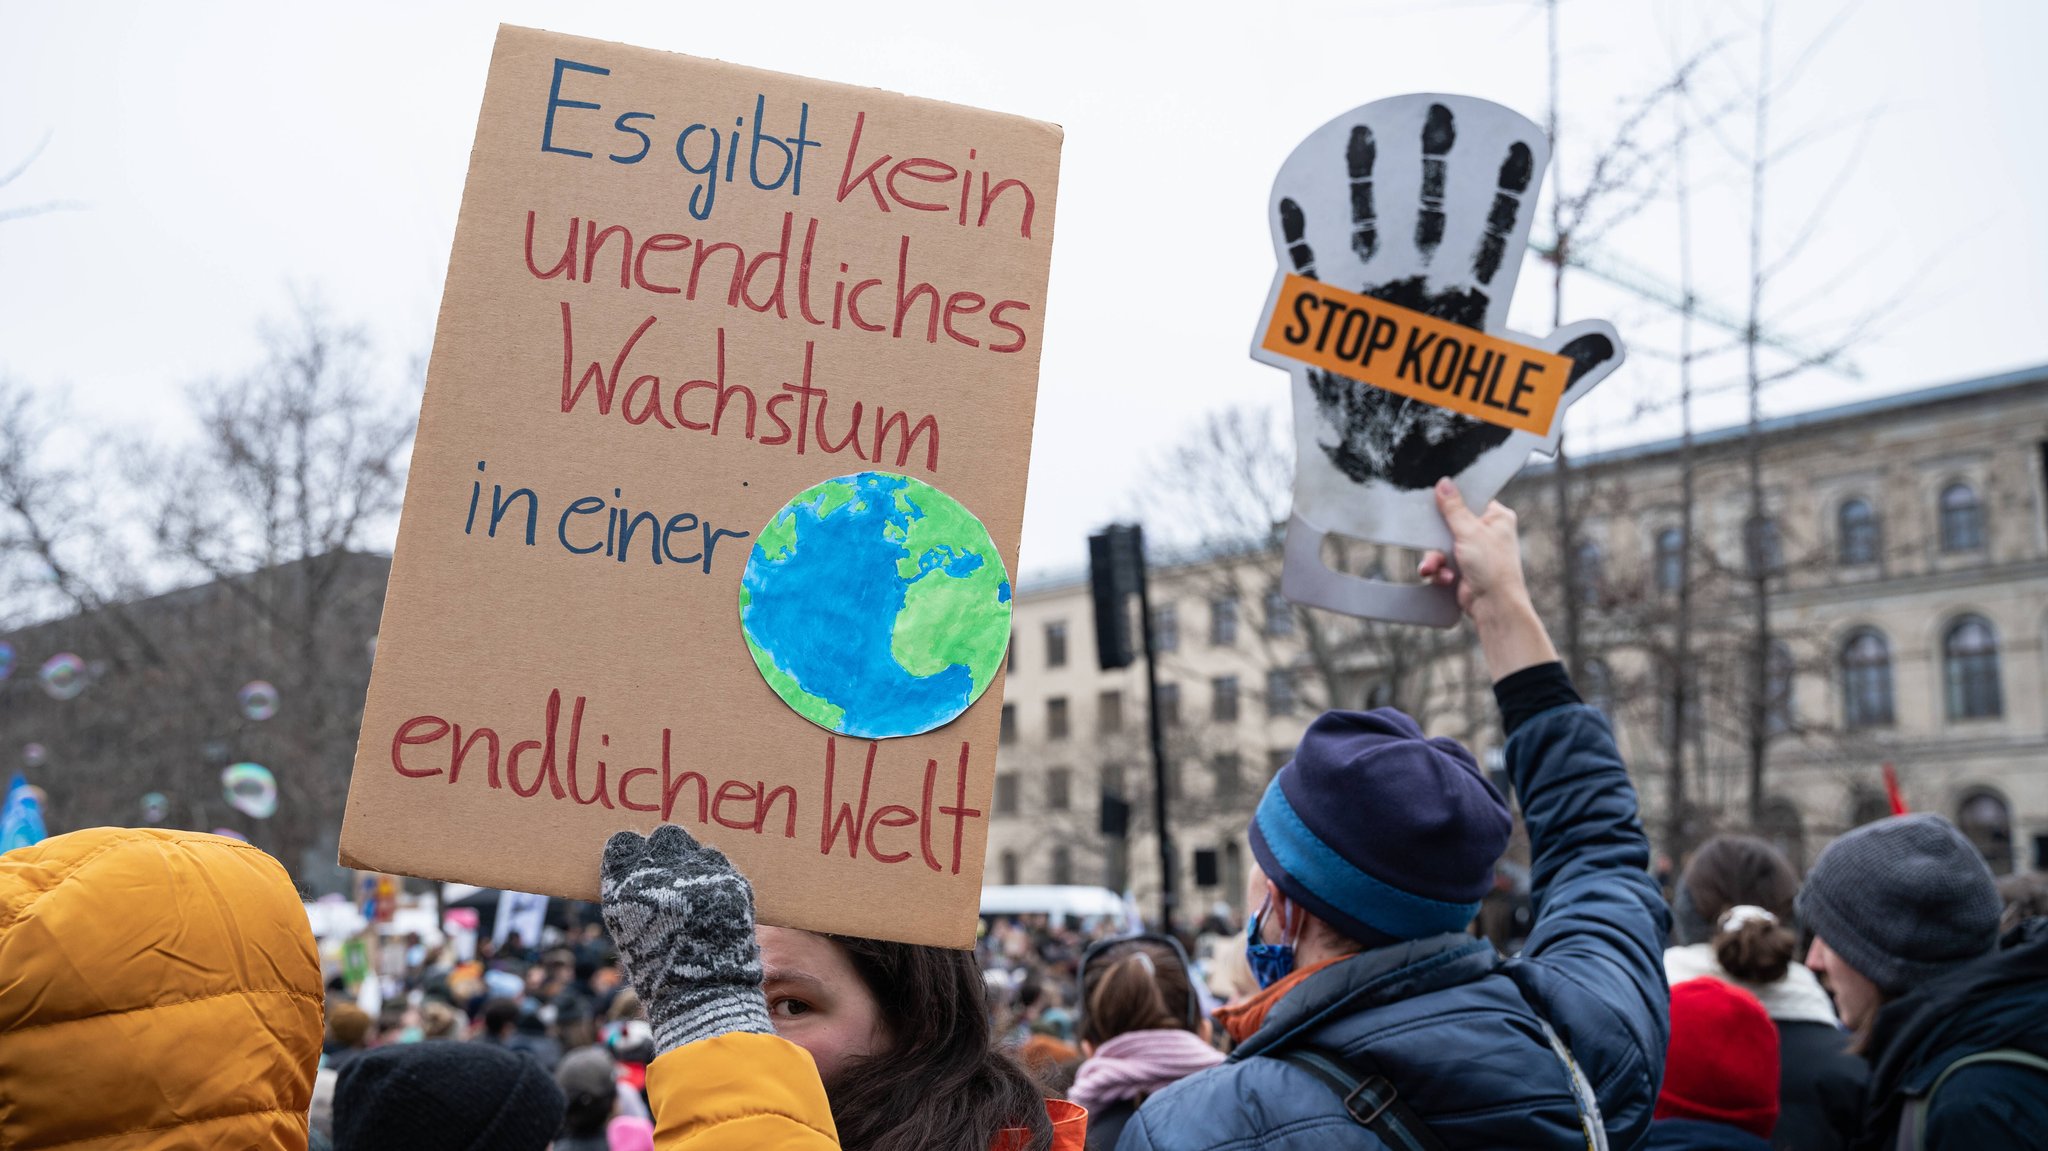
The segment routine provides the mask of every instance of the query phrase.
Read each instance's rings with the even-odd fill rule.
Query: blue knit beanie
[[[1348,938],[1371,945],[1463,930],[1478,911],[1480,898],[1494,886],[1494,866],[1507,847],[1512,821],[1505,801],[1463,746],[1448,738],[1428,739],[1408,715],[1385,707],[1371,712],[1327,711],[1308,727],[1292,760],[1281,768],[1265,791],[1249,833],[1250,844],[1259,865],[1280,890]]]

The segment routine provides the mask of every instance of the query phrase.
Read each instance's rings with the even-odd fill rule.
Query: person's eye
[[[787,1019],[800,1017],[812,1013],[815,1009],[804,1000],[793,998],[779,998],[770,1003],[770,1013],[774,1016]]]

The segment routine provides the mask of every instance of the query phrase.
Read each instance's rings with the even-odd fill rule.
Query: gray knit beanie
[[[1795,902],[1800,920],[1829,947],[1889,996],[1990,952],[1996,943],[2002,904],[1989,869],[1978,852],[1954,826],[1935,814],[1913,814],[1876,821],[1837,838],[1820,854]]]

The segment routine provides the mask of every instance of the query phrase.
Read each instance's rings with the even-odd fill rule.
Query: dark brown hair
[[[844,952],[874,999],[891,1041],[889,1050],[852,1063],[827,1093],[842,1146],[850,1151],[988,1151],[1000,1131],[1015,1128],[1027,1132],[1017,1151],[1047,1151],[1053,1136],[1042,1094],[1020,1064],[995,1047],[984,980],[971,952],[837,935],[826,937]]]
[[[1179,957],[1162,943],[1136,940],[1113,946],[1087,965],[1082,995],[1081,1040],[1098,1047],[1113,1037],[1132,1031],[1162,1029],[1189,1029],[1190,978]]]
[[[1768,842],[1751,836],[1723,835],[1710,839],[1695,852],[1680,881],[1698,915],[1713,927],[1712,942],[1718,964],[1737,979],[1756,984],[1773,983],[1785,977],[1799,944],[1791,927],[1799,881],[1787,858]],[[1720,924],[1731,908],[1741,905],[1757,906],[1777,917],[1775,923],[1753,919],[1729,930]]]

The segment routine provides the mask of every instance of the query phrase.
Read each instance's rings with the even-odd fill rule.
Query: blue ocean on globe
[[[1007,651],[1011,589],[999,555],[981,522],[943,491],[908,476],[866,471],[821,483],[791,500],[759,534],[741,582],[742,633],[765,680],[799,714],[833,731],[863,739],[919,734],[950,721],[967,708],[991,682]]]

